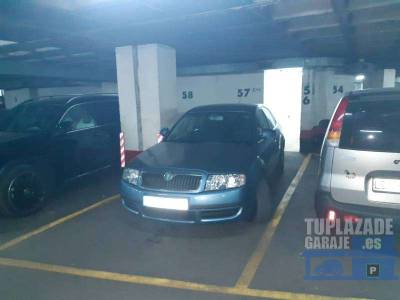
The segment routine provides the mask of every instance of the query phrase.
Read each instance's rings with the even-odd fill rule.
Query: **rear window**
[[[340,148],[359,150],[383,152],[400,152],[400,98],[399,100],[361,101],[350,102],[345,115],[344,120],[340,143]]]

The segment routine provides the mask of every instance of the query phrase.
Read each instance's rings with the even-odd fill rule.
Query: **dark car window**
[[[198,112],[194,113],[187,113],[174,127],[166,140],[168,142],[232,142],[252,142],[254,139],[255,128],[253,119],[249,113],[245,112]]]
[[[350,102],[345,115],[340,145],[341,148],[370,151],[391,152],[400,152],[400,132],[399,128],[400,120],[400,101],[383,101],[354,102]]]
[[[99,101],[99,102],[88,104],[88,111],[92,114],[98,125],[103,125],[107,124],[118,123],[119,121],[119,111],[118,102],[114,101]]]
[[[261,109],[257,109],[256,113],[257,125],[260,128],[264,130],[267,129],[271,129],[272,127],[272,126],[267,119],[266,115],[265,114]]]
[[[71,107],[66,113],[60,122],[60,123],[67,122],[71,122],[70,131],[86,129],[92,128],[98,125],[98,121],[96,120],[93,112],[90,108],[90,104],[78,104],[78,105]]]
[[[276,121],[272,114],[268,109],[264,107],[263,110],[263,111],[267,117],[268,121],[269,122],[271,127],[273,128],[275,127],[277,122]]]
[[[34,102],[30,102],[28,103],[24,103],[12,109],[7,115],[2,126],[4,131],[18,132],[41,131],[45,131],[49,130],[53,127],[63,110],[62,105],[52,103]]]

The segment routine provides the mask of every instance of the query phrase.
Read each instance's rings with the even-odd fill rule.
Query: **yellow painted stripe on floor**
[[[43,271],[68,275],[105,280],[128,283],[146,285],[177,289],[220,294],[265,298],[272,299],[295,299],[304,300],[308,299],[315,300],[332,300],[341,299],[358,300],[362,298],[347,298],[323,296],[311,294],[295,293],[279,291],[250,289],[246,288],[227,287],[214,285],[210,285],[192,282],[153,277],[126,274],[71,267],[41,263],[23,260],[19,260],[7,258],[0,258],[0,266],[14,267],[39,271]]]
[[[85,208],[59,219],[52,222],[46,225],[44,225],[32,231],[22,235],[5,243],[0,246],[0,252],[14,246],[34,236],[44,232],[56,226],[66,222],[83,214],[89,211],[111,202],[112,201],[120,198],[120,195],[114,195],[98,202]]]
[[[255,275],[260,264],[262,260],[279,223],[291,199],[293,194],[297,187],[311,159],[310,153],[303,161],[297,173],[290,184],[278,206],[273,217],[267,226],[256,248],[248,262],[243,270],[241,275],[236,284],[236,288],[248,288]]]

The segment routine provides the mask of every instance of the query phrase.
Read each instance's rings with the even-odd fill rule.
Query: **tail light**
[[[163,141],[164,137],[164,136],[159,133],[157,135],[157,143],[161,143]]]
[[[333,210],[329,210],[327,214],[327,217],[328,221],[333,222],[336,220],[336,212]]]
[[[347,97],[343,97],[345,98],[342,98],[337,107],[333,117],[331,121],[330,127],[329,127],[326,140],[331,144],[335,146],[338,146],[340,138],[343,125],[343,122],[346,111],[348,105],[348,101],[349,101]]]

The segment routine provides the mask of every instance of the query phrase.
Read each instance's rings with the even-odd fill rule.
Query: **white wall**
[[[99,86],[88,86],[66,87],[59,87],[45,88],[41,88],[37,89],[37,93],[39,97],[46,96],[62,95],[75,94],[97,93],[101,93],[102,92],[102,88],[99,84]]]
[[[203,76],[197,76],[177,77],[177,85],[178,107],[180,114],[194,107],[201,105],[224,103],[263,103],[263,73],[249,73],[247,74],[221,75]]]
[[[4,96],[6,109],[10,109],[19,104],[23,102],[32,98],[31,91],[30,89],[26,88],[22,89],[12,90],[7,90],[4,92]]]
[[[354,89],[354,79],[355,75],[347,75],[335,74],[334,69],[321,68],[317,69],[305,69],[303,73],[303,85],[301,130],[307,130],[318,124],[319,121],[323,119],[330,119],[331,116],[338,102],[344,95],[346,93]]]
[[[27,100],[38,97],[60,95],[76,94],[97,93],[117,93],[117,84],[114,82],[104,82],[100,85],[86,86],[64,87],[56,87],[46,88],[30,89],[26,88],[22,89],[10,90],[6,90],[4,93],[6,109],[10,109],[19,104]]]

